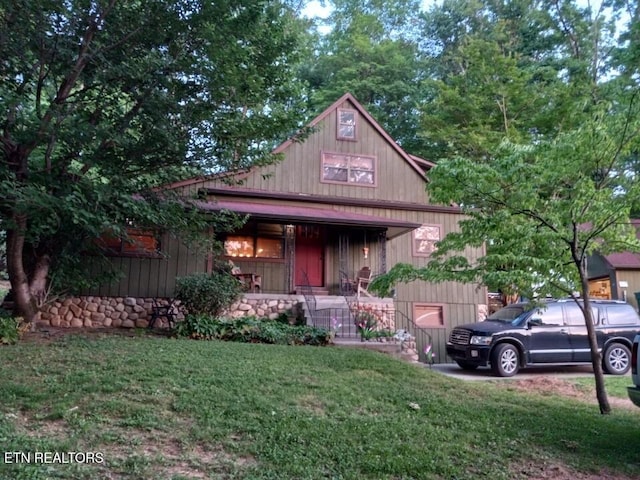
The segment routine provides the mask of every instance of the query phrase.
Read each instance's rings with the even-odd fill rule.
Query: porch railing
[[[337,336],[343,338],[356,338],[360,337],[355,324],[355,312],[351,311],[353,307],[347,296],[343,296],[345,306],[341,308],[318,308],[318,303],[305,271],[302,271],[303,281],[300,289],[303,294],[312,325],[317,327],[336,330]],[[410,318],[402,312],[394,308],[392,312],[395,330],[404,330],[415,338],[416,348],[420,362],[430,363],[426,357],[425,348],[429,345],[433,346],[432,335],[424,328],[419,326]]]
[[[428,345],[433,346],[432,336],[426,329],[417,325],[414,321],[402,312],[396,309],[394,311],[394,318],[396,331],[397,330],[403,329],[415,338],[416,346],[416,350],[419,356],[419,361],[425,363],[432,363],[426,358],[425,349]]]

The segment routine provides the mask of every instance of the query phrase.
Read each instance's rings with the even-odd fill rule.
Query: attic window
[[[342,140],[356,140],[356,111],[348,109],[338,109],[337,132],[337,139]]]
[[[344,183],[365,186],[375,186],[376,182],[375,167],[375,157],[371,156],[342,154],[338,153],[322,152],[322,181],[328,183]]]

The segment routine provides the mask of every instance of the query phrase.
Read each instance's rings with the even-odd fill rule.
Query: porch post
[[[349,254],[349,238],[348,234],[344,233],[340,233],[338,238],[339,244],[339,249],[338,253],[339,261],[339,270],[346,273],[348,276]]]
[[[380,273],[383,274],[387,272],[387,255],[386,244],[387,240],[386,235],[386,231],[384,230],[379,232],[378,236],[379,256]]]
[[[294,273],[295,259],[295,225],[285,225],[285,262],[286,288],[288,293],[294,292],[295,287]]]

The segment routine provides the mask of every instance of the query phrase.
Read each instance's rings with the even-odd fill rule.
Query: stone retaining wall
[[[150,320],[152,311],[152,298],[114,297],[82,296],[84,297],[71,297],[55,301],[43,308],[39,315],[38,323],[55,327],[103,327],[146,328]],[[297,296],[257,294],[255,295],[246,295],[232,305],[227,314],[232,317],[253,316],[275,318],[282,314],[297,316],[301,314],[302,310],[301,300]],[[156,320],[155,326],[163,328],[169,327],[165,318]],[[178,305],[178,320],[185,318]],[[167,304],[167,299],[159,299],[161,304]]]
[[[377,321],[376,330],[384,330],[395,331],[395,306],[392,300],[370,299],[358,299],[360,300],[350,302],[349,307],[352,313],[357,316],[358,312],[367,312],[373,315]]]

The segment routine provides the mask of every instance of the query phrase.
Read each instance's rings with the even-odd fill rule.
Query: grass
[[[0,348],[0,443],[3,452],[97,452],[104,456],[104,463],[32,464],[7,462],[0,456],[0,478],[23,479],[73,478],[162,479],[210,478],[215,479],[514,479],[527,477],[526,464],[560,464],[578,472],[619,472],[634,478],[640,476],[640,410],[616,410],[609,416],[600,416],[596,405],[554,396],[526,395],[484,382],[461,382],[371,351],[342,348],[294,347],[181,340],[148,337],[91,339],[69,336],[49,344],[22,344]]]
[[[607,375],[605,377],[605,381],[607,393],[610,397],[622,398],[626,399],[628,398],[627,387],[634,385],[629,377],[630,376],[613,376]],[[576,378],[571,381],[582,390],[591,392],[595,387],[595,382],[593,377],[586,377],[582,378]]]

